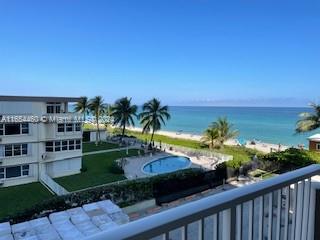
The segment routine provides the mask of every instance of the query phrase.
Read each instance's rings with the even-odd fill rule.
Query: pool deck
[[[167,151],[165,152],[158,152],[154,154],[149,153],[143,156],[134,157],[126,158],[126,162],[123,167],[124,172],[127,179],[134,179],[147,177],[154,176],[154,174],[147,174],[142,171],[142,167],[147,163],[154,161],[160,158],[171,156],[180,156],[187,157],[191,160],[191,164],[190,168],[201,168],[210,170],[214,168],[215,162],[213,159],[202,157],[194,157],[188,156],[182,153],[174,151]]]

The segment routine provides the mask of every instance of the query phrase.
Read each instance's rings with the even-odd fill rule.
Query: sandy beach
[[[276,144],[261,142],[262,141],[257,141],[253,142],[256,144],[252,144],[252,141],[246,141],[246,142],[243,146],[247,147],[245,148],[255,149],[264,153],[269,153],[272,151],[283,151],[290,147],[289,146]],[[200,135],[193,134],[181,132],[174,132],[161,130],[156,132],[156,134],[162,135],[170,137],[175,138],[190,140],[200,141],[202,136]],[[237,139],[231,139],[233,140],[229,140],[224,144],[231,146],[235,146],[240,145],[240,144]],[[137,127],[129,127],[128,130],[140,132],[142,131],[142,129]]]

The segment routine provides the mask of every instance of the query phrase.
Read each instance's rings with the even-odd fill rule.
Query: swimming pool
[[[190,159],[186,157],[176,156],[168,156],[170,157],[166,157],[155,160],[146,164],[142,167],[143,172],[149,174],[157,174],[173,172],[179,170],[189,167],[190,167],[191,163]]]

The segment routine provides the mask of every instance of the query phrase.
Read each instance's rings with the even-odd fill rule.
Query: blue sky
[[[111,102],[120,97],[128,95],[138,104],[154,96],[171,105],[234,105],[303,106],[310,101],[319,101],[320,63],[320,1],[216,1],[202,0],[86,1],[28,1],[0,0],[0,71],[1,95],[29,95],[86,96],[103,95],[106,101]]]

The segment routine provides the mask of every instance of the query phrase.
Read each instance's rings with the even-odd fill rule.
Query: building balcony
[[[199,239],[232,240],[262,240],[269,239],[282,240],[319,239],[319,220],[320,216],[319,209],[320,196],[318,180],[320,173],[320,165],[313,165],[294,171],[254,184],[227,191],[192,202],[122,225],[115,229],[87,238],[91,240],[111,240],[128,239],[132,240],[159,239],[184,239],[195,240]]]

